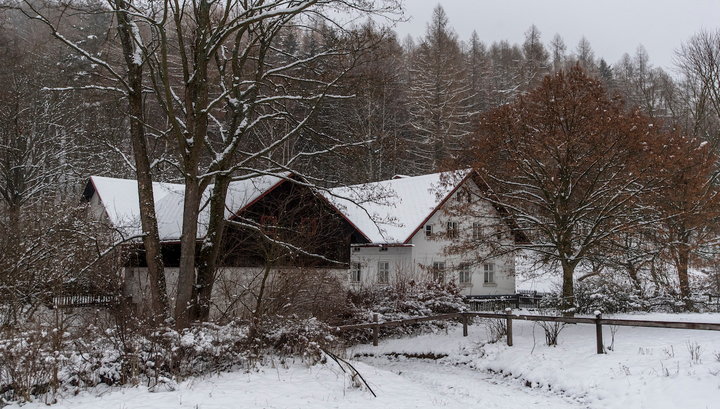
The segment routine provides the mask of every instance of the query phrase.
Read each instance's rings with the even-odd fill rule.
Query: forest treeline
[[[361,24],[343,25],[324,8],[336,6],[332,1],[269,2],[246,8],[235,2],[232,10],[208,1],[184,12],[172,6],[114,0],[109,3],[34,1],[0,3],[0,186],[4,253],[0,268],[7,272],[5,287],[22,304],[40,284],[27,271],[50,271],[60,281],[88,267],[78,260],[95,260],[109,245],[83,230],[65,209],[77,202],[90,175],[137,178],[142,185],[152,181],[171,181],[187,184],[184,233],[186,270],[193,271],[195,260],[212,275],[215,257],[211,241],[196,252],[192,217],[197,218],[203,191],[212,184],[217,216],[222,217],[225,190],[230,180],[269,172],[293,171],[315,186],[326,187],[383,180],[399,174],[418,175],[464,165],[456,162],[478,131],[480,119],[495,109],[507,105],[541,86],[546,75],[577,68],[601,83],[610,98],[621,98],[626,109],[638,108],[652,125],[705,143],[714,152],[720,141],[720,33],[701,30],[676,52],[677,71],[673,75],[654,65],[642,45],[615,63],[596,58],[586,37],[572,48],[558,34],[548,40],[535,26],[528,27],[522,45],[499,39],[459,38],[440,5],[436,7],[423,37],[399,39],[390,26],[367,19]],[[663,251],[647,248],[643,256],[636,256],[638,235],[626,236],[629,270],[635,273]],[[691,245],[693,252],[710,254],[714,235],[698,232],[715,221],[708,217],[684,233],[704,239]],[[392,17],[398,4],[390,0],[371,9],[361,1],[343,3],[353,12]],[[207,241],[222,239],[222,221],[213,226],[212,217]],[[171,308],[158,292],[152,298],[158,311]],[[143,220],[143,230],[152,232],[153,213]],[[715,185],[715,174],[707,171],[704,186]],[[150,264],[153,237],[144,237]],[[62,250],[69,244],[85,250],[71,254]],[[666,280],[652,269],[654,284]],[[672,220],[682,210],[666,210]]]

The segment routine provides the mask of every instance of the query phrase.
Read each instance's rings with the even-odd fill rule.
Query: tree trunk
[[[126,11],[130,4],[122,0],[117,0],[116,15],[118,19],[118,30],[123,46],[123,53],[127,66],[129,91],[128,97],[130,116],[130,134],[134,155],[138,188],[139,205],[144,247],[146,256],[150,286],[152,311],[155,318],[164,321],[167,317],[168,311],[164,270],[154,200],[150,161],[144,129],[144,109],[142,79],[143,66],[134,57],[138,46],[133,39],[132,22]]]
[[[688,246],[682,245],[677,251],[677,270],[681,296],[689,308],[691,308],[690,303],[690,292],[688,271],[689,257],[690,252]]]
[[[217,260],[222,243],[225,225],[225,201],[229,184],[231,179],[228,175],[216,177],[211,196],[209,225],[206,237],[200,250],[197,275],[197,295],[195,308],[196,312],[195,316],[198,321],[205,321],[209,318],[212,292],[217,268]]]
[[[635,289],[639,293],[643,292],[642,291],[642,287],[639,276],[638,275],[638,269],[634,264],[630,263],[626,264],[628,274]]]
[[[563,316],[573,317],[575,313],[574,282],[574,271],[575,265],[564,260],[561,261],[563,273],[562,301],[561,305]]]
[[[199,180],[199,164],[204,142],[207,137],[207,128],[208,114],[205,109],[208,105],[208,65],[210,61],[207,39],[210,23],[210,6],[206,0],[201,0],[195,9],[196,21],[195,38],[192,50],[192,74],[189,66],[184,68],[186,79],[184,103],[187,114],[186,123],[186,133],[179,137],[179,149],[185,181],[185,191],[180,263],[179,270],[177,296],[175,310],[176,328],[186,328],[192,319],[193,297],[196,293],[196,262],[197,224],[202,193],[207,183]]]
[[[177,287],[177,295],[175,307],[176,328],[185,328],[190,324],[191,318],[191,310],[195,284],[195,270],[197,234],[197,225],[199,210],[199,205],[201,197],[200,189],[196,175],[186,175],[185,182],[185,191],[183,213],[183,222],[182,235],[180,240],[181,250]]]

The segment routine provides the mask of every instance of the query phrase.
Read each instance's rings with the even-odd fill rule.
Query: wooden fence
[[[603,342],[602,325],[685,329],[720,331],[720,323],[673,322],[667,321],[653,321],[618,319],[604,319],[601,314],[597,314],[595,318],[579,317],[546,316],[538,315],[514,315],[508,307],[506,314],[475,312],[454,313],[395,321],[380,322],[378,314],[373,314],[373,323],[341,326],[336,329],[342,331],[369,329],[373,329],[373,345],[377,347],[380,327],[386,327],[430,321],[459,319],[463,325],[463,336],[468,336],[468,322],[470,317],[505,319],[507,326],[507,346],[513,346],[513,339],[512,322],[516,320],[554,322],[581,324],[594,324],[596,328],[596,338],[597,354],[605,353]]]
[[[52,308],[67,308],[76,307],[99,306],[116,305],[120,299],[116,296],[110,295],[63,295],[61,296],[54,296],[51,298],[49,303]]]

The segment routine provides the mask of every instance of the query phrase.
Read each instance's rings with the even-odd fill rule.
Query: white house
[[[415,279],[422,275],[444,281],[454,280],[466,295],[507,295],[515,293],[515,260],[511,251],[489,258],[481,250],[470,253],[449,255],[444,251],[453,236],[457,239],[471,239],[490,229],[504,248],[513,248],[517,235],[501,216],[500,212],[490,202],[481,199],[482,195],[469,171],[444,174],[439,173],[414,177],[396,177],[391,180],[334,189],[327,195],[329,199],[363,235],[369,239],[369,243],[352,243],[351,266],[348,279],[351,286],[385,285],[396,280]],[[452,207],[465,209],[462,213],[446,211]],[[463,206],[451,206],[461,201]]]
[[[482,197],[469,171],[452,174],[435,174],[413,177],[397,177],[391,180],[338,188],[314,193],[305,187],[304,205],[294,205],[298,212],[272,210],[276,203],[286,200],[292,189],[287,174],[278,177],[264,176],[231,183],[225,215],[230,219],[242,213],[245,219],[255,219],[261,225],[267,220],[298,227],[298,237],[289,239],[302,243],[311,229],[303,228],[309,219],[321,221],[326,217],[338,220],[329,232],[315,233],[314,246],[320,240],[332,240],[326,245],[319,245],[338,262],[316,267],[334,271],[352,287],[383,285],[400,280],[427,278],[446,281],[454,280],[466,295],[506,295],[515,293],[515,265],[512,253],[488,259],[481,254],[446,255],[444,249],[453,234],[459,239],[503,224],[498,210],[485,200],[476,199],[467,204],[467,214],[452,216],[446,211],[452,203]],[[83,195],[90,202],[96,217],[103,218],[127,236],[140,234],[137,181],[92,176]],[[154,190],[160,237],[164,247],[168,292],[172,298],[177,272],[177,260],[172,259],[179,254],[184,186],[179,184],[155,183]],[[252,272],[262,271],[262,260],[249,257],[230,257],[224,267],[228,279],[253,276]],[[141,262],[127,266],[125,273],[131,294],[146,293],[144,268]],[[496,234],[505,246],[511,248],[514,241],[510,226],[505,226]],[[205,209],[199,216],[198,241],[205,235],[207,215]],[[285,269],[302,266],[286,264],[279,266]],[[234,249],[248,255],[250,249]],[[305,208],[319,212],[312,215]],[[246,242],[262,241],[258,238]]]

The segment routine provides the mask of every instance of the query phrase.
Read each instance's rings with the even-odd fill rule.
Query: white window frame
[[[470,265],[466,263],[464,263],[459,265],[458,283],[461,284],[471,284],[472,280],[472,273],[470,269]]]
[[[448,237],[451,238],[457,238],[458,236],[459,227],[459,223],[454,221],[448,221],[447,224],[447,229]]]
[[[481,240],[482,236],[482,224],[478,222],[473,222],[472,229],[472,236],[473,240]]]
[[[389,283],[390,269],[390,261],[378,261],[378,270],[377,279],[378,283],[385,284]]]
[[[484,265],[484,284],[495,284],[495,264],[491,263],[489,263]]]
[[[433,276],[433,280],[437,282],[444,282],[445,280],[445,262],[443,261],[438,261],[433,263],[433,270],[432,268]]]
[[[361,281],[362,275],[362,264],[358,262],[352,262],[351,264],[351,268],[349,276],[349,281],[354,283],[358,283]]]
[[[425,225],[425,236],[427,237],[431,237],[433,234],[433,226],[432,224],[429,224]]]

